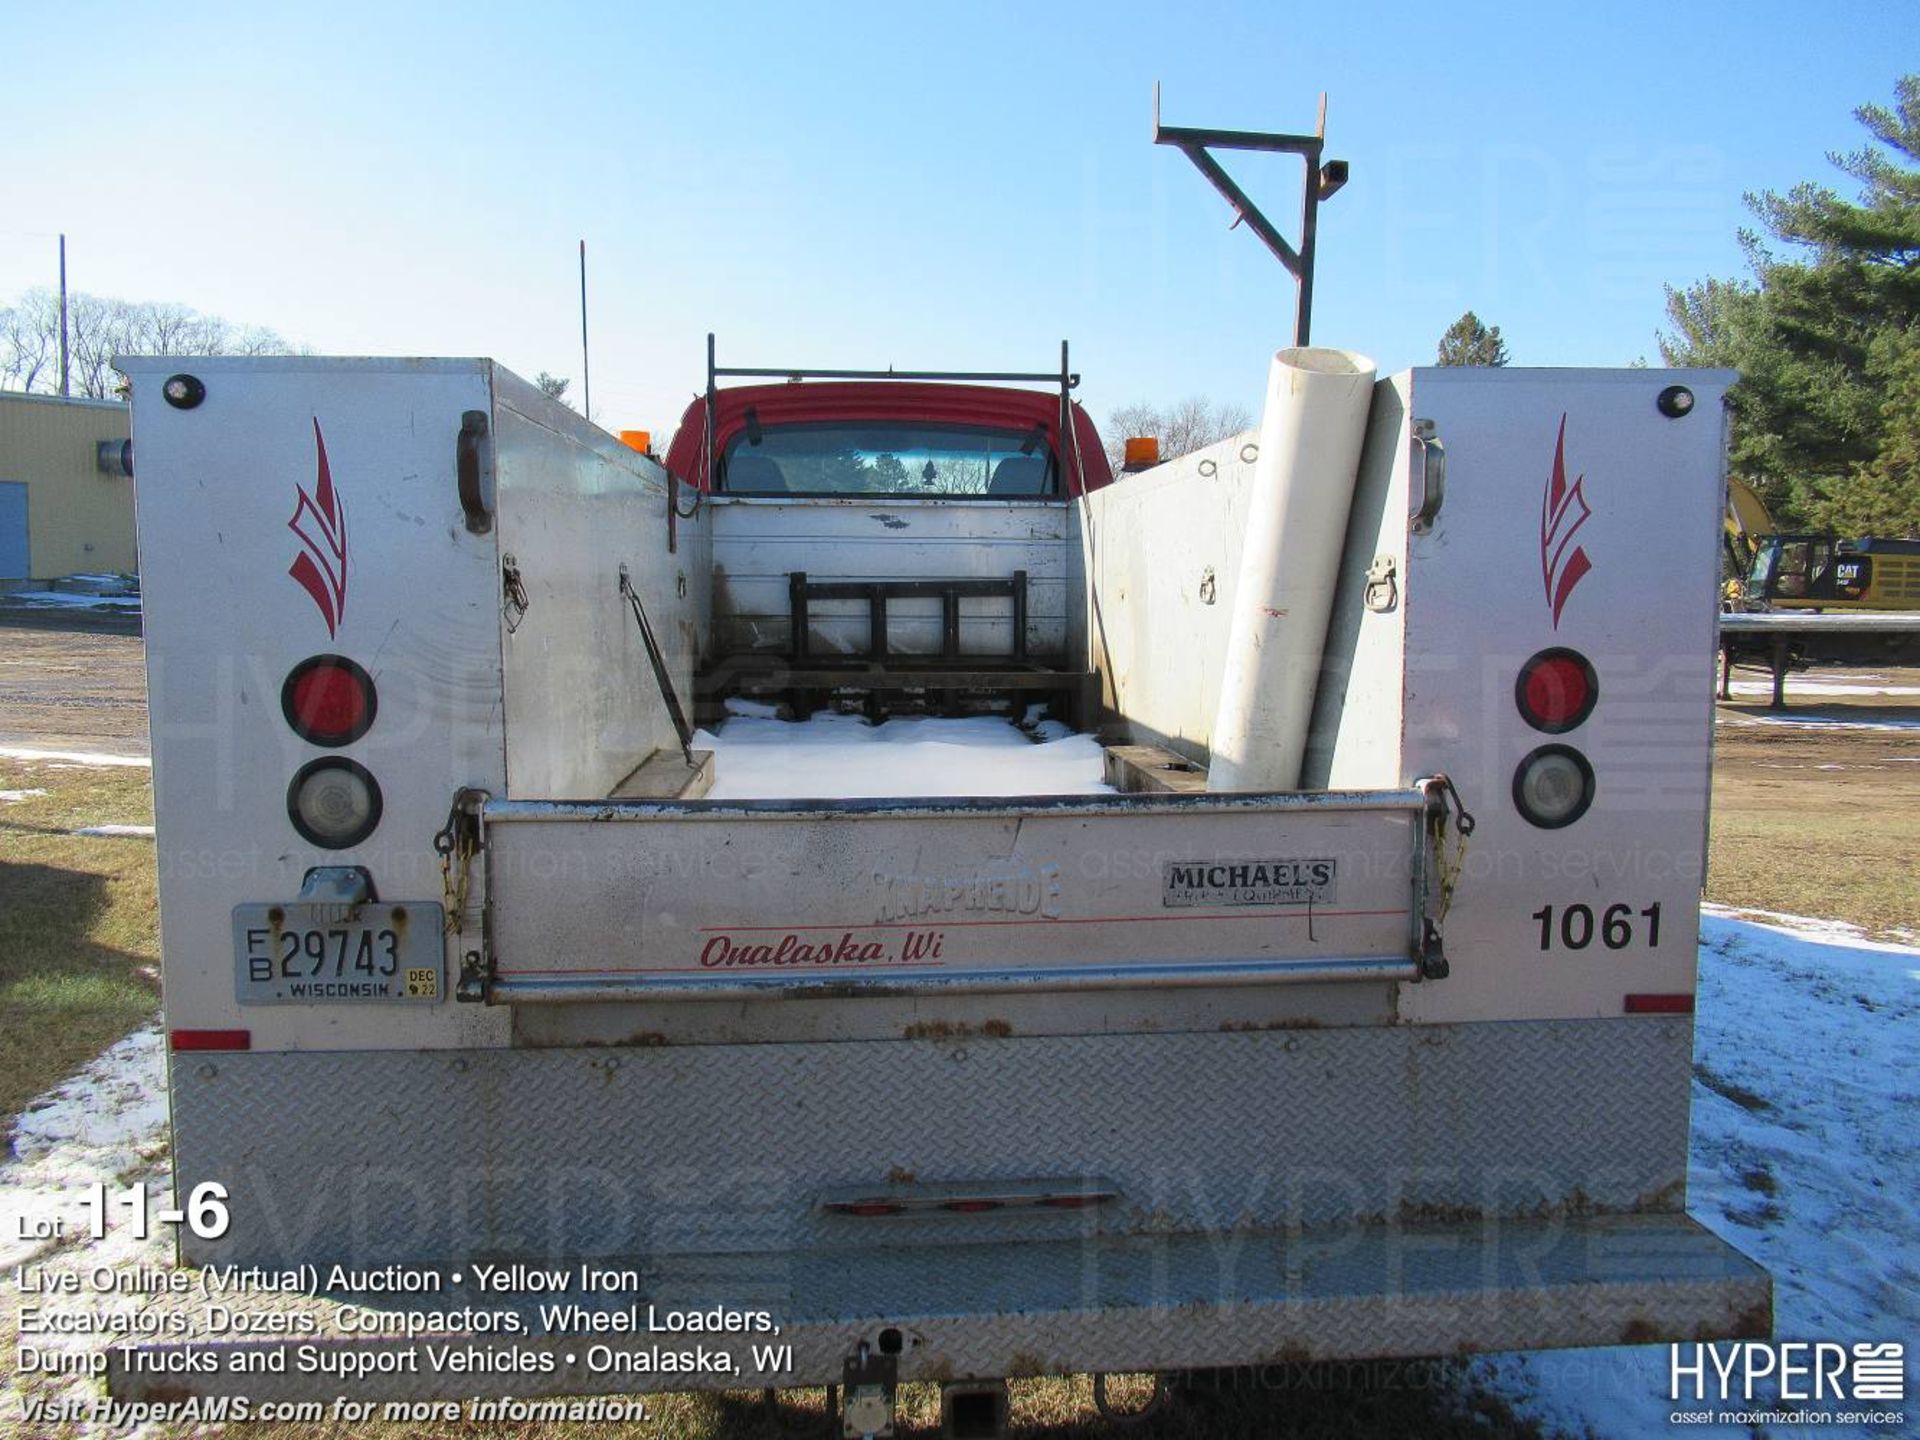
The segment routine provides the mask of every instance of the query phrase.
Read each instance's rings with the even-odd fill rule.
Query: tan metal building
[[[130,572],[136,570],[134,482],[130,474],[130,411],[125,403],[0,392],[0,582],[23,579],[46,580],[74,573]]]

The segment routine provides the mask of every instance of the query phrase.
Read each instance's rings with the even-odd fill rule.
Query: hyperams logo
[[[1762,1427],[1864,1426],[1876,1433],[1905,1426],[1904,1405],[1906,1394],[1906,1350],[1905,1341],[1774,1341],[1678,1343],[1670,1347],[1668,1400],[1681,1407],[1669,1413],[1669,1424]]]
[[[1174,860],[1164,863],[1163,907],[1296,905],[1329,903],[1335,898],[1337,865],[1333,857],[1238,860]]]
[[[296,509],[287,526],[301,542],[302,552],[294,559],[288,573],[310,595],[325,621],[330,638],[335,637],[343,620],[347,589],[347,532],[343,501],[333,482],[324,440],[316,417],[314,427],[317,457],[317,480],[312,494],[296,483]]]

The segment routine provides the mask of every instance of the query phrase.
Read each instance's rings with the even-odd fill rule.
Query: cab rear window
[[[725,446],[720,488],[740,495],[857,495],[900,497],[1016,498],[1052,496],[1059,490],[1055,456],[1041,426],[1026,430],[893,422],[760,425],[751,422]]]

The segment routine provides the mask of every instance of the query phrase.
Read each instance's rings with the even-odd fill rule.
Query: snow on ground
[[[130,837],[153,838],[155,833],[154,826],[150,824],[104,824],[79,828],[70,833],[76,836],[83,837]]]
[[[87,751],[56,751],[30,747],[0,746],[0,759],[64,762],[75,765],[150,767],[151,759],[145,756],[130,756]]]
[[[899,717],[874,725],[859,716],[820,711],[801,723],[779,720],[772,706],[732,699],[728,717],[715,732],[699,731],[694,746],[716,751],[714,799],[829,798],[878,798],[900,796],[1002,796],[1113,793],[1103,781],[1103,752],[1098,740],[1051,721],[1038,723],[1032,735],[1005,719],[987,716],[955,718]]]
[[[0,802],[7,803],[18,803],[29,799],[46,796],[49,792],[44,789],[31,788],[33,789],[20,789],[0,790]]]
[[[1,599],[8,603],[37,607],[60,607],[115,610],[131,612],[141,610],[140,596],[108,595],[91,592],[17,591],[5,594]]]
[[[1880,677],[1858,676],[1845,681],[1789,678],[1788,687],[1790,695],[1920,697],[1920,686],[1891,684],[1887,682],[1875,683]],[[1735,679],[1729,688],[1737,695],[1770,696],[1772,692],[1771,680],[1745,680]]]
[[[1908,1345],[1908,1404],[1884,1406],[1913,1416],[1920,1332],[1920,1130],[1913,1121],[1920,1094],[1920,948],[1875,942],[1851,924],[1771,913],[1766,924],[1742,917],[1760,913],[1706,905],[1703,909],[1688,1206],[1697,1219],[1769,1270],[1775,1282],[1775,1335],[1782,1340],[1901,1341]],[[1668,1425],[1668,1349],[1656,1346],[1489,1357],[1476,1370],[1524,1411],[1576,1432],[1586,1425],[1600,1437],[1664,1434],[1748,1436],[1748,1429]],[[1891,1433],[1822,1425],[1826,1434]]]
[[[156,1025],[128,1035],[58,1087],[31,1102],[16,1123],[9,1154],[0,1158],[0,1273],[30,1263],[60,1272],[83,1272],[98,1266],[151,1267],[171,1262],[170,1230],[154,1224],[145,1239],[136,1238],[123,1210],[112,1216],[102,1240],[89,1238],[90,1218],[79,1206],[95,1182],[117,1191],[138,1181],[158,1203],[168,1196],[170,1181],[166,1134],[167,1106],[162,1036]],[[91,1401],[100,1392],[97,1382],[81,1374],[24,1374],[8,1363],[0,1372],[0,1430],[20,1416],[25,1393],[53,1400]],[[45,1334],[31,1340],[37,1352],[68,1354],[100,1347],[97,1336]],[[89,1294],[88,1308],[104,1314],[137,1312],[149,1302],[143,1294]],[[21,1239],[21,1231],[54,1218],[64,1222],[65,1235],[59,1240]],[[140,1440],[155,1428],[147,1424],[132,1431],[83,1424],[81,1435],[112,1435],[113,1440]],[[21,1297],[0,1287],[0,1303],[11,1313]]]
[[[1763,714],[1749,713],[1731,714],[1721,711],[1716,713],[1716,724],[1735,727],[1752,726],[1780,726],[1799,729],[1829,731],[1869,731],[1886,732],[1920,730],[1920,719],[1893,718],[1873,721],[1849,720],[1813,715],[1797,715],[1790,711]]]
[[[1781,1339],[1908,1342],[1908,1396],[1915,1394],[1920,1328],[1920,1129],[1912,1124],[1920,1088],[1915,1021],[1920,1019],[1920,948],[1875,942],[1844,923],[1708,906],[1702,916],[1689,1209],[1703,1223],[1766,1267],[1774,1277],[1776,1332]],[[86,1184],[143,1178],[157,1192],[166,1187],[164,1060],[157,1030],[130,1036],[28,1109],[19,1122],[11,1159],[0,1164],[0,1270],[22,1262],[39,1242],[14,1242],[18,1215],[65,1215],[70,1233],[79,1228],[77,1200]],[[1668,1349],[1658,1346],[1484,1356],[1472,1369],[1480,1382],[1553,1427],[1612,1440],[1656,1434],[1748,1436],[1749,1431],[1668,1425]],[[813,743],[823,765],[858,768],[849,751],[889,776],[900,747],[953,745],[950,732],[893,720],[851,746],[838,736]],[[162,1241],[133,1242],[122,1226],[100,1244],[70,1241],[48,1262],[69,1266],[165,1262]],[[793,768],[795,750],[760,738],[752,724],[728,737],[745,773],[776,749]],[[0,1383],[0,1414],[18,1414],[17,1402]],[[836,719],[797,727],[808,731],[862,723]],[[735,716],[728,731],[745,721],[779,725],[767,716]],[[1822,1425],[1822,1434],[1877,1433]],[[1017,745],[1046,752],[1014,730]]]
[[[0,1161],[0,1271],[8,1271],[57,1247],[59,1242],[21,1238],[21,1230],[45,1219],[62,1218],[70,1237],[86,1229],[80,1203],[94,1181],[114,1186],[147,1169],[164,1148],[167,1114],[162,1037],[156,1025],[129,1034],[64,1083],[31,1102],[15,1123],[10,1154]]]

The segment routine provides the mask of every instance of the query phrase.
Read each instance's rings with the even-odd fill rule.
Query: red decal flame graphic
[[[312,493],[297,485],[296,509],[287,526],[301,542],[302,550],[287,572],[310,595],[325,620],[330,638],[335,636],[343,620],[347,591],[347,531],[343,502],[333,483],[323,437],[316,417],[314,424],[317,458],[317,481]]]
[[[1593,566],[1584,548],[1573,544],[1575,536],[1592,514],[1583,494],[1583,474],[1568,485],[1564,457],[1566,414],[1562,415],[1551,475],[1543,496],[1540,536],[1541,561],[1544,591],[1556,630],[1571,593]]]

